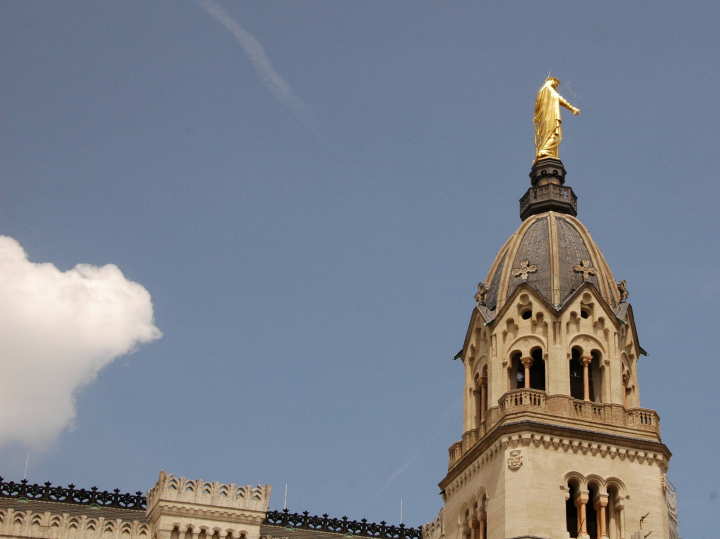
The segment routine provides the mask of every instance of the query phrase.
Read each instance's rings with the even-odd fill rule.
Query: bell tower
[[[445,504],[436,521],[424,527],[427,539],[633,539],[678,537],[672,488],[666,478],[671,453],[661,440],[658,413],[641,407],[637,363],[643,355],[625,281],[618,282],[586,227],[577,217],[577,197],[565,183],[566,169],[557,155],[560,133],[546,130],[556,141],[535,141],[544,156],[535,160],[530,173],[530,187],[520,201],[521,224],[499,250],[484,281],[479,284],[463,346],[456,358],[463,369],[464,420],[461,438],[449,447],[448,473],[439,484]]]

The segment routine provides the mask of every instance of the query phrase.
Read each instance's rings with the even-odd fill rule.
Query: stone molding
[[[513,449],[530,446],[541,447],[551,450],[587,454],[604,458],[626,460],[640,464],[657,465],[664,471],[667,467],[671,455],[665,444],[615,436],[603,435],[589,431],[583,431],[525,421],[512,425],[502,426],[491,434],[487,442],[478,444],[475,449],[465,455],[457,466],[450,470],[447,475],[439,484],[447,499],[460,489],[482,468],[507,449]]]
[[[163,516],[190,517],[206,520],[214,520],[232,523],[248,523],[260,526],[265,520],[265,513],[256,512],[245,510],[238,510],[192,506],[191,504],[181,503],[174,504],[161,501],[157,507],[161,510]]]

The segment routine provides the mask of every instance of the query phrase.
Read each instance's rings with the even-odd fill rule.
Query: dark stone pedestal
[[[561,160],[553,158],[546,158],[536,161],[533,165],[529,174],[532,186],[540,186],[549,183],[554,183],[562,185],[565,183],[565,179],[566,171]]]
[[[577,198],[571,187],[564,185],[566,172],[562,162],[558,159],[549,158],[540,160],[534,163],[530,173],[531,186],[520,200],[520,216],[522,220],[532,215],[548,211],[577,215]]]

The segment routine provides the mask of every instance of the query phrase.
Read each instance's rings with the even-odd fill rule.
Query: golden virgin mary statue
[[[559,146],[562,139],[562,120],[560,110],[560,106],[567,108],[574,115],[579,115],[581,111],[566,100],[557,91],[560,81],[554,77],[548,77],[537,93],[534,116],[536,153],[535,161],[546,158],[559,158]]]

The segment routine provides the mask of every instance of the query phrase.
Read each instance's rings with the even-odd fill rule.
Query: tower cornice
[[[640,458],[644,461],[660,461],[665,468],[673,454],[663,442],[572,427],[557,425],[531,420],[522,420],[509,423],[501,423],[494,428],[454,464],[438,485],[444,492],[451,483],[465,472],[484,455],[491,455],[504,446],[525,443],[545,443],[550,447],[562,450],[598,451],[612,458]],[[518,437],[521,433],[527,435]]]

